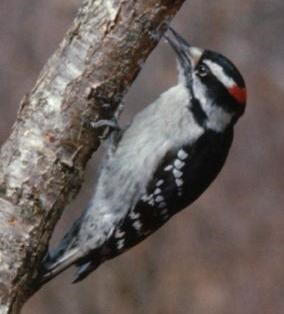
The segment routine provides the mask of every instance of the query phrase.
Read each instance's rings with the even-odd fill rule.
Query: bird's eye
[[[208,75],[210,71],[208,67],[206,65],[202,64],[200,64],[197,69],[197,73],[200,77],[204,77]]]

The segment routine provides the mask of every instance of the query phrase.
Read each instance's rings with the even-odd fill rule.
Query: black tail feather
[[[85,278],[101,264],[100,261],[90,260],[91,261],[86,262],[83,264],[77,266],[77,269],[74,276],[74,280],[72,282],[73,284],[79,282]]]
[[[58,246],[54,249],[50,250],[43,259],[40,267],[39,272],[38,278],[39,282],[43,284],[55,277],[73,264],[82,257],[82,253],[79,248],[78,239],[78,234],[80,229],[81,223],[81,218],[79,218],[73,225],[60,242]]]
[[[56,260],[54,260],[48,255],[45,257],[39,270],[38,279],[38,280],[40,284],[44,284],[46,283],[71,266],[72,265],[76,263],[76,262],[80,257],[80,253],[77,249],[73,249],[73,250],[66,252],[65,255]]]

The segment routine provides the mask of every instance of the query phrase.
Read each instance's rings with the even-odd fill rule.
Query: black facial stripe
[[[208,118],[206,114],[202,108],[199,100],[192,95],[192,99],[191,101],[192,105],[191,110],[193,114],[195,119],[200,126],[204,127],[206,119]]]
[[[188,79],[186,83],[188,89],[189,89],[191,97],[191,107],[190,109],[193,114],[195,119],[200,126],[204,127],[206,119],[208,118],[206,114],[202,108],[199,100],[195,97],[194,92],[192,86],[192,79],[193,81],[192,74],[192,68],[189,72],[188,70]]]

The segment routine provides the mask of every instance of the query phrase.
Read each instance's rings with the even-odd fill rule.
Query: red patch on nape
[[[246,104],[246,100],[247,96],[246,89],[244,88],[240,88],[239,86],[235,85],[233,87],[229,88],[229,92],[240,104],[244,105]]]

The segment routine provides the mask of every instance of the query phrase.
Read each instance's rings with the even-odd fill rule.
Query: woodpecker
[[[55,249],[50,251],[44,259],[40,271],[40,282],[46,282],[73,264],[77,267],[74,282],[80,281],[105,261],[119,255],[143,240],[163,225],[174,215],[197,199],[217,176],[224,164],[232,142],[234,125],[244,112],[246,103],[246,91],[244,79],[232,62],[219,53],[191,46],[177,32],[170,28],[165,38],[176,54],[178,63],[178,83],[165,92],[155,101],[136,115],[129,126],[123,131],[116,131],[116,140],[101,167],[95,192],[87,207]]]

